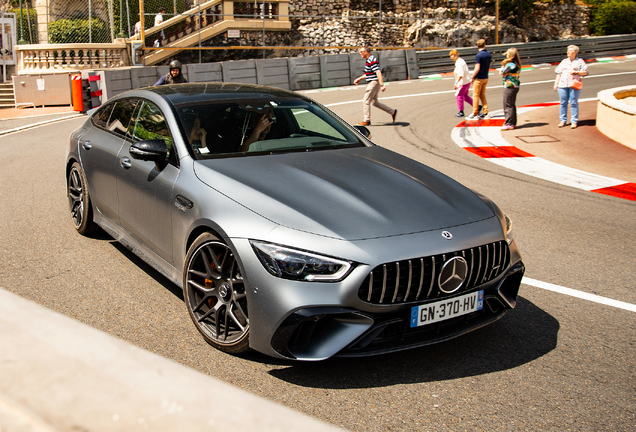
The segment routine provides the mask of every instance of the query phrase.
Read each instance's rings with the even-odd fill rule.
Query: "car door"
[[[167,262],[172,264],[172,209],[174,205],[173,188],[179,172],[172,136],[164,115],[155,103],[145,100],[141,100],[135,122],[129,128],[129,133],[118,155],[119,160],[117,190],[119,201],[119,213],[121,226]],[[132,158],[130,148],[134,143],[148,139],[162,139],[169,150],[165,161],[156,163]]]
[[[118,223],[118,201],[116,181],[117,157],[123,145],[127,133],[127,129],[136,107],[138,99],[123,99],[106,105],[94,114],[92,121],[93,125],[81,138],[79,142],[79,155],[86,176],[90,194],[94,207],[103,215],[114,222]]]

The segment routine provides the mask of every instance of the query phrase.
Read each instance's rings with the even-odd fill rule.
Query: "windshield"
[[[202,159],[240,155],[267,154],[281,152],[322,150],[336,148],[365,146],[360,135],[320,107],[307,101],[289,98],[257,98],[204,102],[176,107],[186,142],[190,145],[195,158]]]

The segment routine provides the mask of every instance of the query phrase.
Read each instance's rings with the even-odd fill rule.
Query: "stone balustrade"
[[[131,65],[126,43],[105,43],[95,44],[82,43],[78,44],[46,44],[16,45],[18,75],[28,75],[79,71],[89,69],[108,69]]]

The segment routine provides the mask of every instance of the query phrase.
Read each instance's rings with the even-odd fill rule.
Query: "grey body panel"
[[[264,217],[291,228],[340,239],[355,240],[413,233],[476,222],[493,216],[492,210],[472,192],[441,173],[381,147],[362,148],[321,151],[311,154],[295,153],[199,162],[195,164],[195,172],[203,182],[223,193],[230,194],[239,202]]]
[[[172,209],[174,205],[173,186],[179,174],[179,168],[169,164],[161,170],[157,169],[155,163],[151,162],[133,159],[129,154],[130,142],[125,142],[118,156],[119,162],[125,159],[131,165],[126,168],[119,163],[117,169],[118,173],[117,191],[119,202],[119,215],[122,228],[146,244],[167,262],[172,263],[173,259],[172,254]]]
[[[131,158],[130,142],[93,125],[90,118],[71,138],[67,164],[79,160],[86,175],[96,222],[115,238],[177,285],[182,287],[184,262],[189,246],[201,232],[211,232],[227,244],[234,252],[247,288],[250,348],[275,357],[290,357],[274,347],[274,339],[282,324],[293,314],[324,310],[340,312],[330,331],[310,346],[294,351],[294,358],[316,360],[330,357],[347,348],[372,327],[377,314],[404,315],[414,304],[374,304],[360,299],[358,290],[371,270],[383,264],[465,250],[482,245],[507,241],[502,212],[495,205],[448,177],[426,166],[361,139],[365,146],[316,151],[280,153],[198,160],[185,141],[183,129],[175,111],[177,105],[209,98],[244,97],[255,91],[286,97],[303,97],[282,90],[233,84],[205,85],[186,85],[133,91],[117,97],[134,97],[152,101],[162,112],[171,131],[178,160],[165,166]],[[349,261],[355,264],[349,275],[339,282],[307,282],[276,277],[267,271],[253,250],[249,240],[259,240]],[[507,270],[522,261],[513,241],[509,244],[510,262]],[[506,276],[502,274],[488,284],[494,292]],[[88,151],[81,146],[86,139],[94,145]],[[441,231],[451,231],[452,239],[445,238]],[[124,157],[129,164],[122,166]]]
[[[84,170],[90,189],[94,205],[98,208],[101,213],[115,221],[118,221],[118,204],[116,175],[117,163],[117,156],[123,145],[123,138],[113,134],[105,134],[100,130],[87,125],[88,132],[81,137],[78,149],[79,157],[83,166],[91,168]],[[100,145],[93,145],[98,141]]]

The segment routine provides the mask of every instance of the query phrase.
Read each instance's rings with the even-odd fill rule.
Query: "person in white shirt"
[[[160,25],[163,21],[163,15],[165,12],[165,8],[161,7],[158,11],[160,12],[155,15],[154,27]],[[159,38],[154,41],[154,47],[158,47],[161,45],[161,41],[165,38],[165,35],[163,30],[162,29],[158,37]]]
[[[159,10],[159,14],[158,12],[155,16],[154,26],[156,26],[160,25],[163,21],[163,15],[165,12],[165,8],[161,7]]]
[[[459,57],[458,50],[452,49],[449,54],[451,59],[455,62],[454,77],[454,89],[457,89],[456,96],[457,104],[459,112],[455,117],[464,117],[464,103],[468,103],[472,108],[473,100],[468,94],[471,83],[471,76],[465,60]]]

